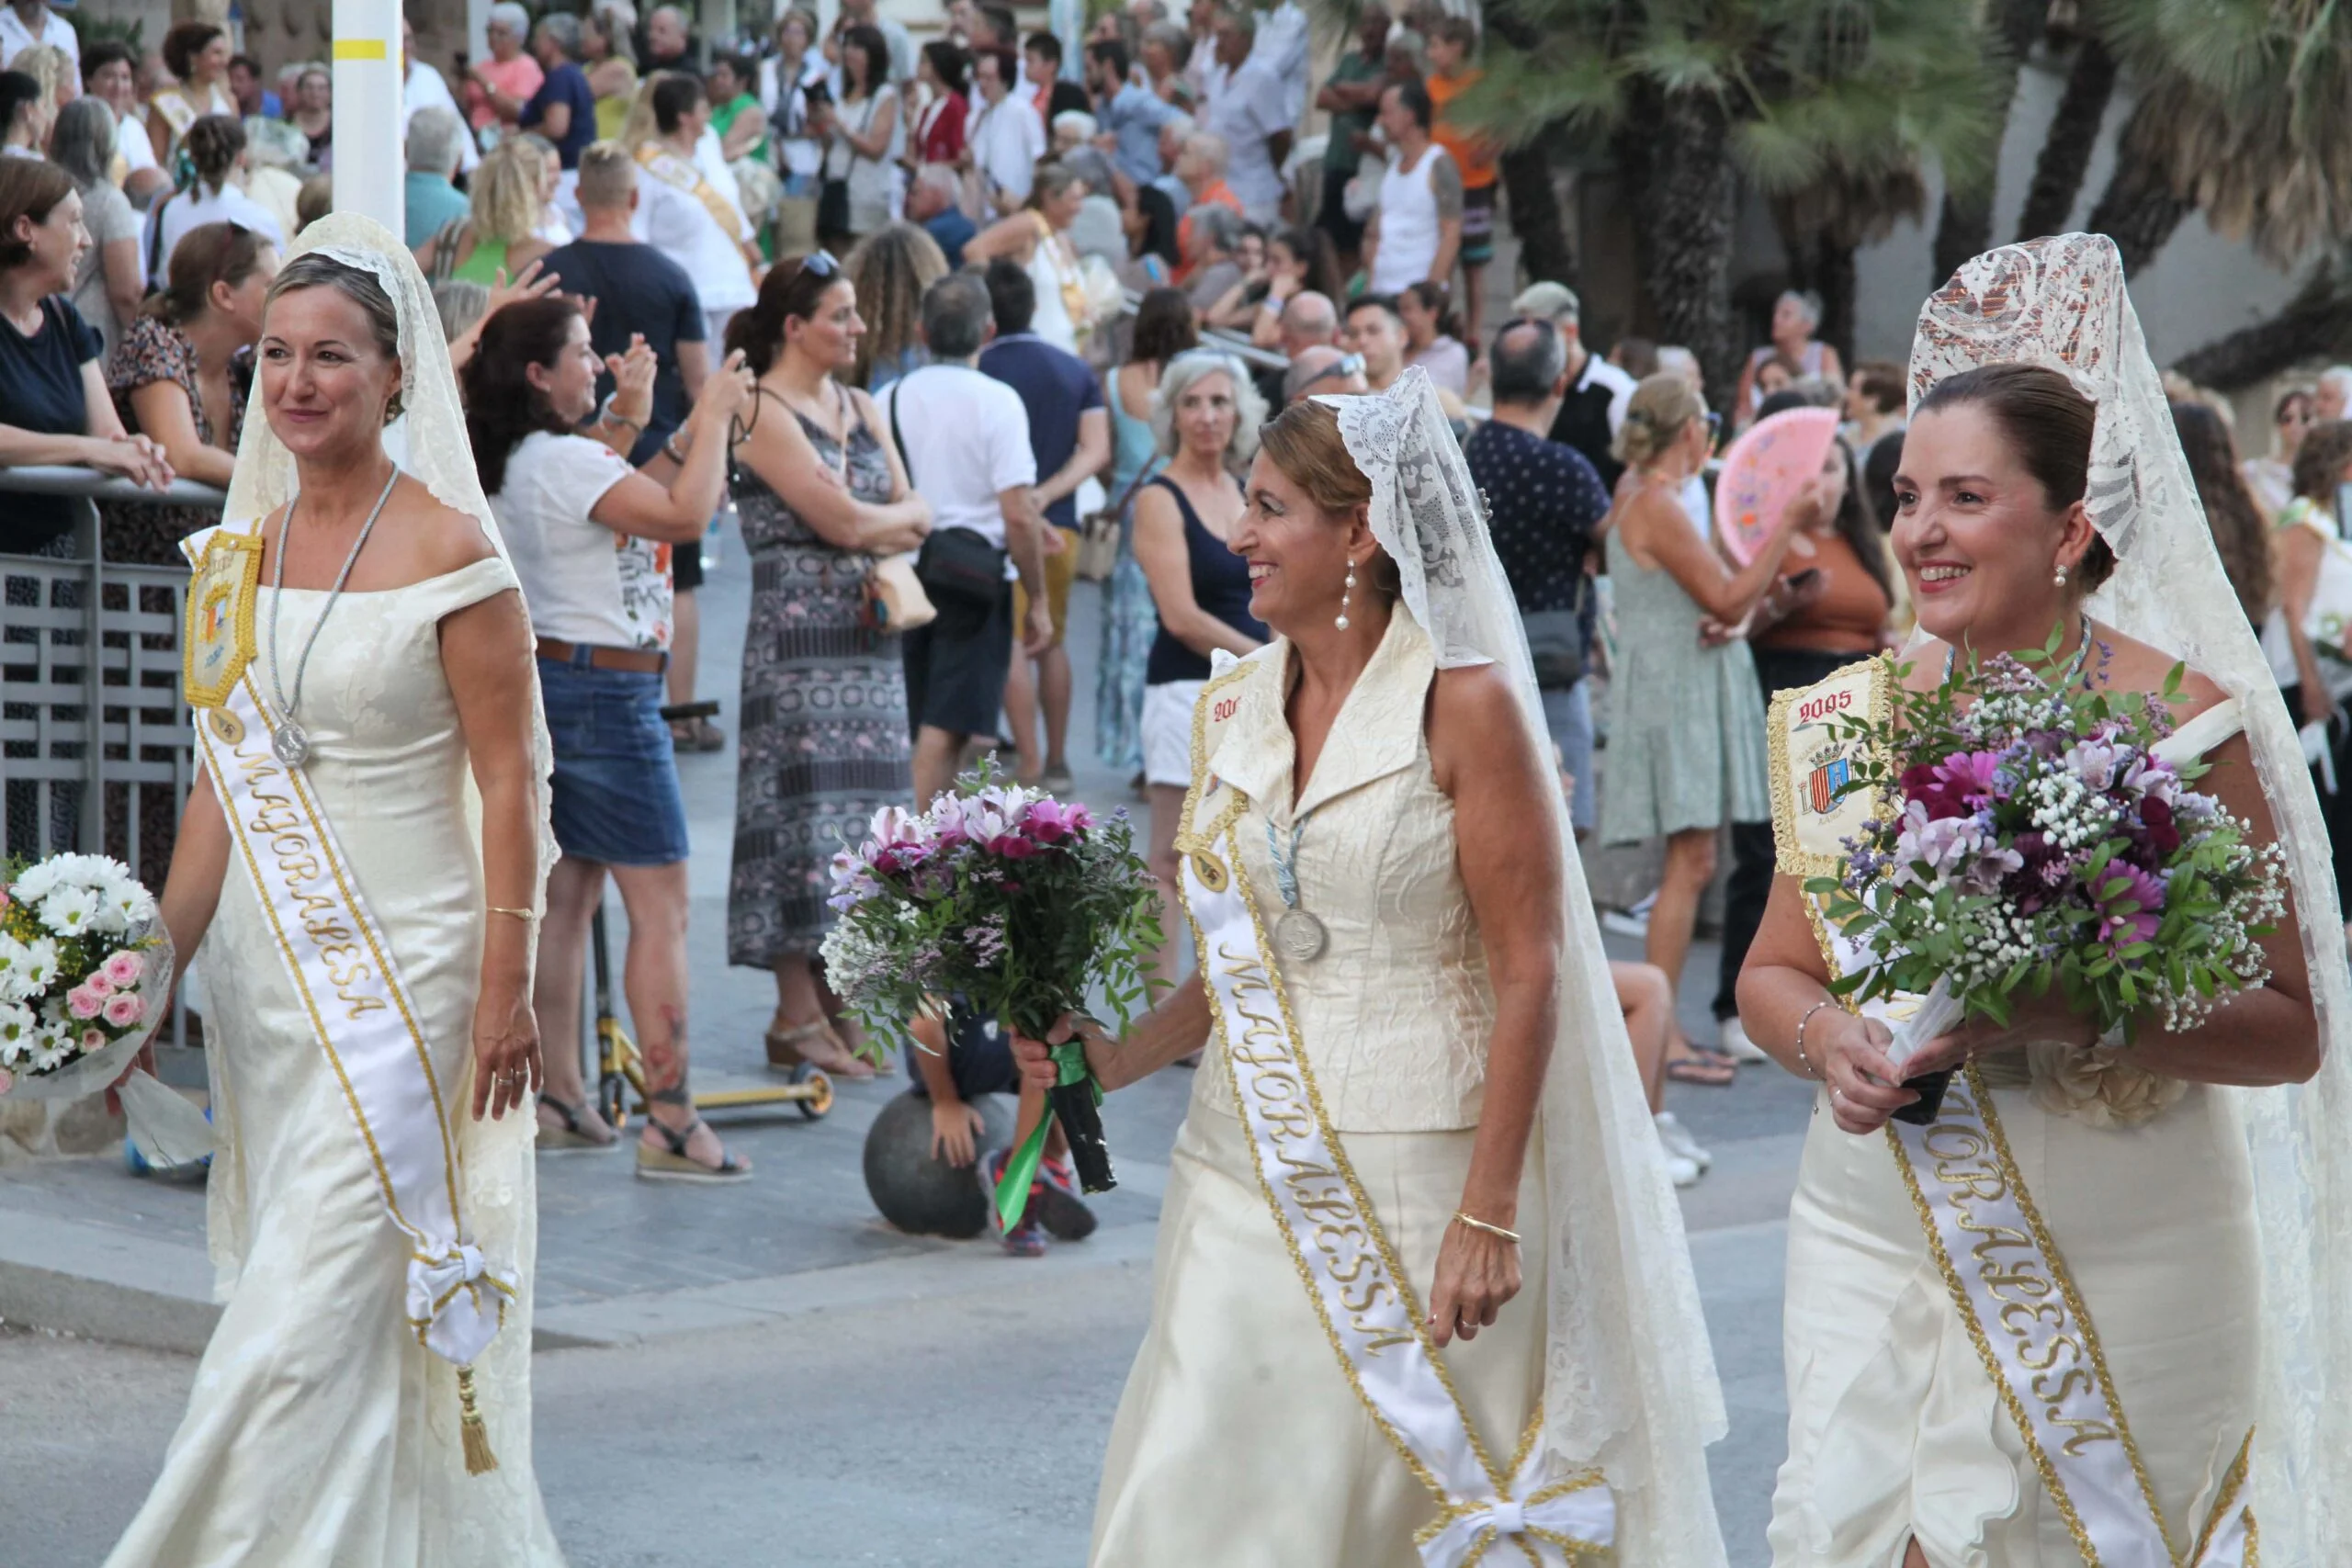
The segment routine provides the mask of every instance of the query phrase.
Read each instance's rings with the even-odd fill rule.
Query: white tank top
[[[1413,169],[1403,168],[1401,156],[1392,156],[1383,175],[1378,202],[1379,236],[1371,287],[1373,293],[1392,295],[1429,276],[1441,243],[1440,216],[1432,178],[1437,161],[1448,157],[1443,149],[1432,142]]]

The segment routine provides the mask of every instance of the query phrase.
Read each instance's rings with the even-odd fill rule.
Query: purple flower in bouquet
[[[1955,818],[1972,814],[1993,797],[1996,773],[2002,757],[1998,752],[1984,750],[1954,753],[1939,762],[1915,764],[1904,772],[1900,784],[1907,801],[1924,807],[1930,819]]]
[[[2024,862],[2015,849],[1998,843],[1984,820],[1974,815],[1936,817],[1926,801],[1915,799],[1905,807],[1894,857],[1899,883],[1918,880],[1928,885],[1956,883],[1972,892],[1989,893],[1997,890],[2003,879],[2020,869]],[[1927,868],[1924,876],[1913,868],[1922,862]]]
[[[2161,914],[2166,897],[2165,884],[2149,871],[2119,859],[2110,863],[2098,875],[2098,884],[2089,889],[2093,905],[2099,914],[2098,940],[2117,949],[2151,940],[2161,926]],[[2137,907],[2127,913],[2121,908],[2127,903]],[[2114,887],[2111,897],[2104,890]]]
[[[2113,744],[2100,739],[2089,739],[2078,742],[2067,750],[2060,759],[2061,765],[2090,789],[2104,792],[2115,787],[2123,766],[2136,755],[2131,748]]]

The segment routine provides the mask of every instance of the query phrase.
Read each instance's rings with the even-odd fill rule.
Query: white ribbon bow
[[[1469,1504],[1419,1544],[1423,1568],[1462,1568],[1485,1540],[1490,1547],[1513,1541],[1545,1568],[1574,1568],[1566,1551],[1556,1541],[1528,1533],[1534,1529],[1586,1546],[1605,1547],[1612,1544],[1615,1520],[1613,1496],[1598,1472],[1547,1484],[1553,1467],[1539,1448],[1522,1467],[1509,1494]]]
[[[505,1302],[513,1296],[516,1281],[510,1271],[491,1269],[476,1246],[465,1243],[437,1261],[412,1256],[407,1270],[407,1307],[411,1323],[423,1325],[423,1340],[432,1351],[459,1367],[470,1364],[489,1345],[500,1329]]]

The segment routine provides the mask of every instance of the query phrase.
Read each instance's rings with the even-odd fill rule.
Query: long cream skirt
[[[1373,1421],[1348,1381],[1260,1186],[1242,1123],[1197,1102],[1176,1139],[1159,1236],[1153,1317],[1117,1410],[1098,1503],[1091,1562],[1115,1568],[1419,1568],[1412,1536],[1436,1515],[1435,1502]],[[1442,1235],[1460,1203],[1476,1132],[1340,1134],[1424,1313]],[[1506,1464],[1540,1404],[1545,1353],[1544,1264],[1540,1248],[1525,1257],[1521,1292],[1473,1343],[1455,1342],[1441,1355],[1488,1452]],[[1517,1228],[1531,1235],[1545,1231],[1540,1133],[1522,1179]]]
[[[1932,1568],[2080,1568],[2083,1557],[2030,1461],[1932,1261],[1894,1153],[1883,1136],[1856,1137],[1838,1131],[1822,1100],[1814,1115],[1791,1214],[1784,1331],[1790,1409],[1789,1456],[1779,1475],[1770,1533],[1776,1568],[1894,1568],[1915,1534]],[[2177,1549],[2193,1540],[2255,1417],[2258,1282],[2249,1174],[2240,1121],[2227,1097],[2193,1085],[2179,1102],[2141,1127],[2098,1127],[2041,1109],[2027,1089],[1996,1089],[1993,1097],[2018,1169],[2079,1289]]]

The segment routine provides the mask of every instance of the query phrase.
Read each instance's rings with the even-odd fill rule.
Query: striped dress
[[[873,558],[825,543],[756,473],[738,468],[729,484],[752,563],[752,599],[745,637],[740,706],[739,778],[728,925],[729,964],[765,968],[786,955],[812,954],[834,919],[827,905],[830,858],[844,844],[859,841],[877,807],[911,803],[910,730],[901,658],[893,639],[861,627],[862,584]],[[891,476],[886,456],[871,430],[860,423],[849,436],[846,478],[856,499],[879,505],[890,500]],[[801,418],[820,461],[840,465],[840,447],[824,430]]]

